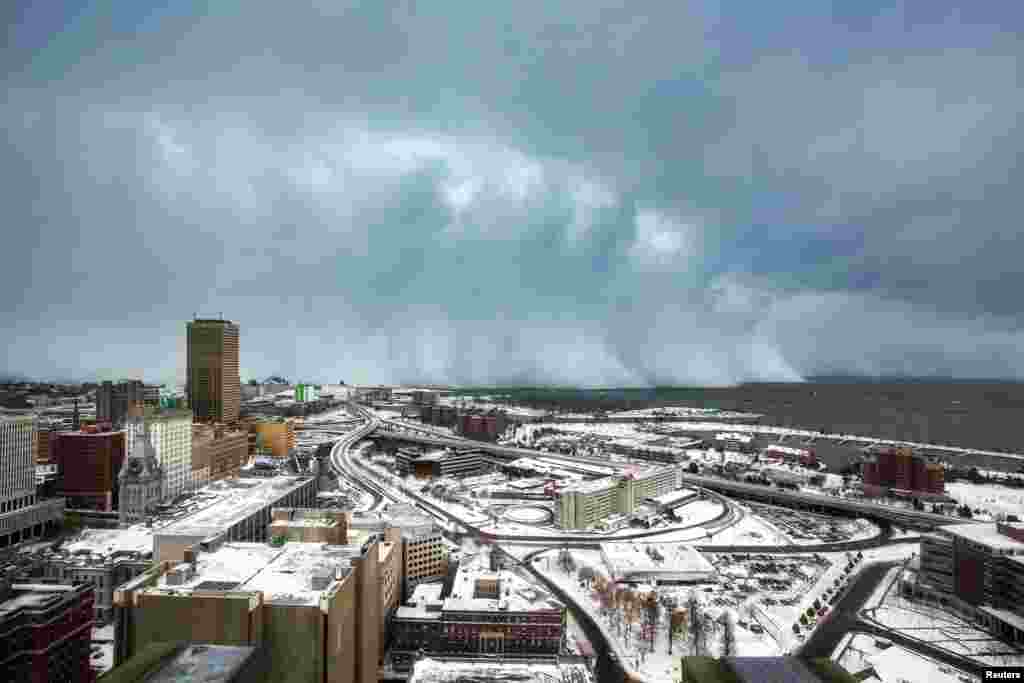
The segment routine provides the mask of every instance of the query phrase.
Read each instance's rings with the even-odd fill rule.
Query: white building
[[[36,473],[33,453],[36,428],[35,418],[28,416],[5,417],[0,415],[0,549],[40,535],[63,518],[64,499],[52,499],[41,502],[36,501]]]
[[[714,567],[701,553],[691,546],[671,543],[661,544],[648,543],[640,544],[625,542],[613,543],[601,543],[601,555],[613,579],[620,582],[633,583],[651,583],[655,584],[705,582],[713,580],[716,574]]]
[[[193,486],[192,464],[192,414],[186,410],[166,410],[162,412],[146,415],[145,430],[155,451],[157,459],[163,471],[164,481],[162,499],[172,499]],[[138,424],[131,424],[128,429],[127,447],[129,453],[133,452],[136,432],[139,428]]]

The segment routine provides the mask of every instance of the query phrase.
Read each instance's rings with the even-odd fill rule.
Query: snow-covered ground
[[[965,672],[938,663],[915,653],[896,646],[879,647],[874,637],[861,634],[857,634],[849,637],[843,645],[841,653],[835,660],[852,675],[874,667],[879,674],[862,679],[869,682],[894,683],[901,681],[908,683],[960,683],[965,680],[976,681],[981,680]]]
[[[785,573],[803,577],[791,583],[787,593],[792,604],[769,604],[764,601],[767,591],[744,594],[728,588],[726,582],[689,586],[631,587],[641,594],[655,589],[659,597],[672,598],[682,606],[691,593],[697,595],[705,612],[715,619],[728,612],[736,626],[737,656],[774,656],[792,651],[799,642],[792,629],[800,614],[818,599],[825,603],[826,590],[834,589],[836,579],[845,580],[843,570],[849,560],[844,552],[821,556],[820,564],[811,555],[773,556],[774,560],[785,566]],[[577,573],[580,567],[589,566],[604,577],[609,573],[598,551],[571,550],[577,570],[567,574],[558,559],[561,551],[553,550],[542,554],[535,561],[535,566],[569,593],[600,623],[613,641],[620,657],[649,681],[657,683],[672,681],[672,659],[668,656],[667,623],[660,624],[652,653],[650,640],[640,640],[637,625],[628,637],[617,616],[602,616],[600,597],[592,590],[581,585]],[[710,655],[721,655],[720,630],[709,637]],[[684,638],[677,638],[673,645],[674,656],[687,655],[689,646]],[[720,570],[741,564],[721,556],[716,564]],[[528,551],[518,548],[520,558]],[[668,610],[663,610],[664,619],[668,619]],[[764,630],[755,632],[758,626]]]
[[[877,607],[865,609],[863,613],[865,618],[919,640],[990,666],[1024,666],[1024,650],[996,639],[970,622],[951,612],[932,605],[905,598],[895,588],[886,594],[883,602]]]
[[[969,482],[957,481],[946,484],[946,493],[960,504],[966,504],[973,509],[982,509],[994,515],[1001,514],[1013,514],[1024,520],[1024,489],[1004,486],[996,484],[973,484]]]

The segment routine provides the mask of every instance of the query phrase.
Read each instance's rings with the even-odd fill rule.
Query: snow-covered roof
[[[67,554],[88,553],[92,555],[108,558],[117,553],[137,553],[144,554],[151,553],[153,549],[153,530],[142,526],[134,526],[122,529],[88,529],[83,531],[75,537],[67,541],[61,546],[60,551]]]
[[[658,505],[664,506],[673,505],[689,499],[699,495],[697,491],[689,488],[682,488],[675,491],[672,491],[650,499]]]
[[[494,611],[523,612],[561,610],[565,607],[543,588],[508,570],[491,571],[488,565],[489,551],[484,551],[475,555],[464,557],[460,563],[449,597],[445,600],[443,610],[448,611]],[[477,581],[489,579],[497,581],[499,594],[497,599],[477,597]]]
[[[155,590],[186,592],[208,590],[261,591],[266,601],[315,604],[325,589],[315,588],[313,584],[314,576],[330,577],[324,586],[348,574],[352,559],[361,556],[361,545],[330,545],[319,543],[288,543],[279,547],[258,543],[227,543],[212,552],[200,553],[195,564],[195,571],[180,583],[175,583],[171,573],[162,575]],[[188,566],[184,563],[178,567]]]
[[[870,657],[869,661],[882,683],[902,683],[909,680],[915,683],[959,683],[957,676],[952,673],[947,673],[937,664],[931,660],[894,645]]]
[[[589,683],[592,678],[587,668],[580,664],[558,664],[546,661],[473,661],[430,659],[419,659],[415,664],[408,683],[455,683],[459,681],[514,681],[518,683],[550,683],[550,681],[577,680]],[[580,672],[574,676],[566,673],[567,668]]]
[[[602,556],[616,578],[629,579],[647,578],[655,576],[665,579],[699,579],[713,576],[715,572],[713,565],[692,546],[675,544],[641,544],[624,542],[626,543],[601,543]]]
[[[246,518],[258,510],[279,500],[307,482],[307,477],[250,478],[223,480],[204,487],[190,503],[205,503],[202,508],[168,524],[156,532],[160,535],[204,536],[217,533]]]
[[[951,535],[995,549],[1017,550],[1024,553],[1024,543],[1000,533],[995,524],[977,523],[967,523],[946,526],[941,530]],[[1019,529],[1024,528],[1024,525],[1007,525]]]

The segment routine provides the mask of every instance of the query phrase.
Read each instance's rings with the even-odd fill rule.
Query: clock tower
[[[164,477],[163,469],[159,463],[153,446],[141,420],[137,418],[133,448],[123,464],[118,477],[119,491],[119,521],[123,524],[132,524],[146,521],[161,500]]]

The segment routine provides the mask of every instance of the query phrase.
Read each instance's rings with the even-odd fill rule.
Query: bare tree
[[[695,593],[691,592],[688,597],[686,605],[688,633],[688,638],[690,646],[691,654],[695,656],[702,656],[704,652],[703,624],[702,611],[699,599]]]
[[[727,657],[735,656],[737,649],[735,625],[730,613],[724,612],[721,621],[722,628],[721,643],[721,657]]]

